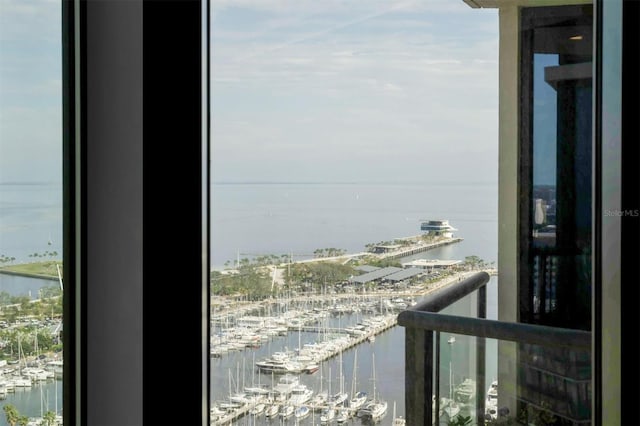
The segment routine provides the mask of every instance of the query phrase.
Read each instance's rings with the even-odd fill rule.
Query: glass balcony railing
[[[486,319],[488,274],[482,272],[434,293],[422,302],[399,315],[398,324],[405,327],[406,358],[405,363],[405,407],[408,425],[488,425],[493,424],[560,425],[591,424],[591,333],[585,331],[520,323],[513,323]]]

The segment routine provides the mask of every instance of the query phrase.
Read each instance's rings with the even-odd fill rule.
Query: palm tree
[[[55,426],[56,422],[56,414],[52,411],[47,411],[43,416],[43,425],[48,426]]]
[[[27,426],[29,422],[29,418],[27,416],[23,415],[18,418],[17,423],[20,426]]]
[[[3,407],[3,409],[5,413],[6,419],[10,426],[15,426],[19,420],[20,418],[19,412],[17,410],[15,406],[11,404],[8,404]]]

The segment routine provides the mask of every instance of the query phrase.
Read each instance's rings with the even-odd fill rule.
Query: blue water
[[[337,248],[352,252],[364,251],[366,244],[390,240],[420,233],[420,222],[424,219],[448,219],[451,225],[458,229],[457,236],[464,238],[464,242],[429,252],[429,256],[452,259],[462,259],[468,255],[477,255],[489,262],[497,260],[497,184],[426,184],[422,183],[346,184],[214,184],[212,188],[212,243],[211,260],[214,268],[222,268],[227,261],[233,262],[239,257],[251,257],[243,254],[292,254],[295,260],[306,258],[318,248]]]

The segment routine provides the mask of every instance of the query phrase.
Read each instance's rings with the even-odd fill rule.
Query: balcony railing
[[[591,377],[590,364],[591,333],[585,331],[521,323],[514,323],[486,319],[488,273],[480,272],[468,278],[441,289],[410,309],[399,314],[398,324],[405,327],[405,407],[408,425],[447,424],[458,416],[470,417],[473,424],[484,425],[499,421],[498,417],[510,417],[517,423],[539,424],[559,420],[559,424],[590,424]],[[468,300],[472,296],[476,296],[474,317],[447,314],[442,311],[459,301]],[[499,384],[497,400],[487,398],[486,392],[492,382]],[[496,364],[496,377],[486,378],[487,359]],[[456,386],[456,370],[468,374]],[[456,344],[465,353],[456,359],[453,352]],[[444,337],[449,337],[444,342],[450,343],[447,352],[440,347]],[[487,352],[488,343],[493,350]]]

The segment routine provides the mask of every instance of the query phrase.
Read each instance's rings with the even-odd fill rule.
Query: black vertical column
[[[65,383],[65,389],[74,386],[78,413],[73,424],[65,418],[65,424],[130,426],[142,424],[143,366],[143,268],[143,118],[142,3],[138,1],[91,0],[73,2],[75,19],[73,75],[74,99],[66,99],[75,106],[74,132],[70,155],[75,161],[70,166],[70,180],[65,179],[65,188],[73,194],[74,205],[64,205],[72,219],[65,231],[65,239],[72,243],[71,259],[65,254],[65,291],[73,289],[71,304],[76,317],[65,318],[64,331],[74,335],[74,347],[64,348],[77,353],[75,358],[65,360],[65,371],[80,368],[79,383]],[[64,393],[65,411],[68,402]]]
[[[206,323],[203,319],[207,285],[205,275],[208,254],[202,251],[208,237],[202,221],[204,204],[202,117],[202,2],[198,0],[167,1],[161,0],[148,0],[143,3],[144,24],[143,29],[143,112],[144,121],[143,150],[143,281],[144,285],[143,308],[143,416],[145,425],[156,426],[168,425],[183,426],[208,424],[207,368],[208,354],[208,339],[204,339]],[[165,374],[169,366],[176,367],[177,374]]]

